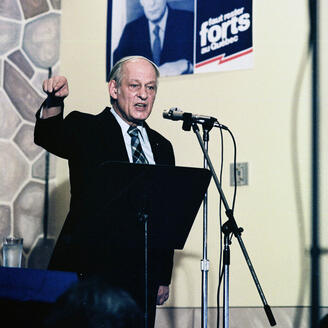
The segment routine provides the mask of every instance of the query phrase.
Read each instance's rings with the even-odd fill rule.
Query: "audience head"
[[[98,278],[93,278],[86,280],[80,281],[72,286],[62,295],[57,300],[50,314],[46,319],[45,324],[45,328],[64,327],[95,328],[135,328],[140,326],[142,316],[140,310],[135,302],[128,293],[116,287],[112,287],[103,280]]]

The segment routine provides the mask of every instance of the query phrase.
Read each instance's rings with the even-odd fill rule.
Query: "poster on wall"
[[[116,61],[123,57],[131,55],[143,55],[156,63],[159,67],[161,76],[167,76],[252,68],[253,64],[252,17],[252,0],[127,0],[108,0],[107,27],[107,43],[106,66],[107,78],[111,68]]]

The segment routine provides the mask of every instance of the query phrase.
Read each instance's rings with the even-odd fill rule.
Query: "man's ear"
[[[110,80],[108,84],[108,88],[110,96],[114,99],[117,99],[118,90],[116,81],[114,80]]]

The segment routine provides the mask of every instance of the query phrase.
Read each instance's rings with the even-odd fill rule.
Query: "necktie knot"
[[[155,27],[153,31],[155,36],[155,37],[159,37],[159,32],[160,28],[159,25],[155,25]]]
[[[128,134],[132,137],[138,137],[138,133],[139,131],[137,127],[135,126],[130,126],[128,130]]]

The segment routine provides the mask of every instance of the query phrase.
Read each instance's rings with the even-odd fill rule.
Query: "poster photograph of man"
[[[111,66],[120,59],[126,56],[133,55],[141,55],[151,60],[157,65],[162,76],[169,76],[193,73],[194,35],[194,0],[182,0],[178,1],[162,0],[131,0],[127,1],[115,0],[109,0],[109,4],[111,9],[111,17],[108,17],[108,25],[111,21],[111,34],[108,38],[107,42],[111,44],[111,50],[107,52],[107,61],[111,63]]]

